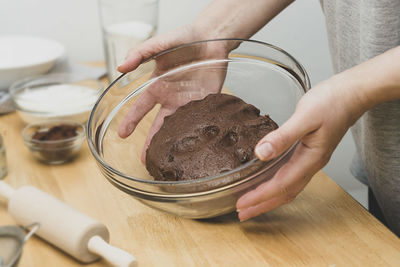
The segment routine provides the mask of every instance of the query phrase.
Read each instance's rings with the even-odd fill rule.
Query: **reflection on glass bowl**
[[[187,218],[209,218],[234,211],[236,202],[239,197],[271,178],[281,166],[287,162],[296,145],[292,146],[281,155],[267,162],[254,159],[235,169],[216,176],[186,181],[156,181],[150,176],[141,160],[142,149],[157,112],[164,106],[172,101],[180,106],[190,101],[203,98],[209,94],[221,91],[238,97],[260,109],[262,115],[269,114],[280,126],[292,115],[299,99],[311,87],[305,70],[292,56],[275,46],[257,41],[236,39],[220,39],[190,43],[162,52],[139,66],[138,70],[122,75],[107,88],[94,106],[89,119],[87,135],[89,147],[105,177],[116,187],[138,199],[148,206]],[[118,129],[132,105],[137,105],[149,92],[161,105],[157,104],[147,113],[142,109],[136,110],[137,114],[141,113],[145,114],[131,135],[122,139],[118,134]],[[224,53],[228,47],[231,53]]]

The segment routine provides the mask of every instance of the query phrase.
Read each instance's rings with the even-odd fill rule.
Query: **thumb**
[[[296,111],[282,126],[263,137],[258,143],[255,148],[255,154],[260,160],[265,161],[269,160],[278,156],[286,150],[293,144],[307,134],[317,129],[319,124],[317,120],[310,120],[306,112]]]
[[[129,50],[126,57],[125,61],[120,65],[117,67],[118,71],[125,73],[129,72],[137,68],[142,62],[156,54],[162,51],[162,47],[159,44],[161,38],[158,36],[159,37],[154,37],[144,42],[136,47]]]
[[[182,44],[186,41],[190,41],[192,32],[190,26],[184,26],[164,34],[158,35],[147,40],[136,47],[129,50],[126,58],[124,62],[118,67],[118,71],[125,73],[129,72],[136,69],[141,63],[155,55],[163,51],[168,49]]]

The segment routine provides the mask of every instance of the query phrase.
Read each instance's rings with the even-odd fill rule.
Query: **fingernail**
[[[238,213],[242,210],[239,209],[237,209],[236,212]]]
[[[243,219],[239,218],[239,222],[242,223],[248,220],[250,218],[247,218]]]
[[[124,71],[120,68],[122,68],[123,64],[122,64],[117,67],[117,71],[122,73]]]
[[[134,129],[135,124],[133,123],[129,123],[126,128],[126,134],[128,135],[132,133]]]
[[[261,160],[266,160],[270,158],[273,155],[274,151],[272,145],[268,142],[266,142],[256,147],[255,150],[256,156]]]
[[[244,215],[243,210],[242,208],[242,210],[238,209],[239,210],[238,215],[237,214],[239,220],[241,223],[246,221],[247,220],[249,219],[245,217],[247,216],[242,216]],[[246,210],[245,208],[244,210]],[[243,212],[240,212],[241,211]]]

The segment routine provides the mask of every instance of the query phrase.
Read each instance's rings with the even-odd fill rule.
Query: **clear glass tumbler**
[[[100,18],[102,25],[103,37],[105,52],[108,75],[109,80],[111,81],[118,77],[120,74],[116,69],[119,64],[123,62],[129,49],[133,48],[137,46],[154,35],[157,29],[158,17],[158,12],[159,0],[98,0],[99,6]]]

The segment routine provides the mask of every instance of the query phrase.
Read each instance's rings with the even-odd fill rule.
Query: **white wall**
[[[69,56],[76,61],[87,61],[100,60],[104,57],[101,42],[101,33],[99,24],[96,0],[70,0],[66,1],[54,0],[0,0],[0,34],[24,34],[35,35],[52,38],[62,43],[66,46]]]
[[[0,0],[0,35],[9,34],[29,34],[52,38],[57,40],[64,44],[71,59],[77,62],[104,60],[99,18],[98,18],[97,0],[72,0],[66,1],[44,0]],[[252,38],[274,44],[286,50],[301,62],[309,73],[313,85],[332,75],[332,70],[327,41],[323,14],[317,0],[298,0],[289,7]],[[324,170],[342,186],[365,204],[365,190],[351,175],[348,170],[348,165],[354,152],[354,144],[347,134],[344,140],[334,154],[329,164]],[[210,2],[209,0],[160,0],[159,25],[159,32],[165,32],[191,21],[198,12]]]

